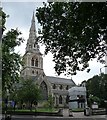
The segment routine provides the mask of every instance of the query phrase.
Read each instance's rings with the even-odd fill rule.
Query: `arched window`
[[[43,100],[47,100],[48,98],[48,91],[46,83],[43,81],[40,86],[42,98]]]
[[[60,85],[60,89],[63,89],[63,87],[64,86]]]
[[[29,45],[30,50],[32,47],[32,45]]]
[[[69,98],[68,94],[66,97],[66,102],[68,105]]]
[[[32,74],[34,74],[34,70],[33,69]]]
[[[67,91],[69,87],[69,86],[67,84],[66,89]]]
[[[62,96],[60,94],[59,99],[59,104],[62,104]]]
[[[34,42],[34,47],[35,49],[36,45]]]
[[[56,89],[56,85],[54,83],[53,88],[54,89]]]
[[[34,66],[34,59],[32,57],[31,62],[31,66]]]
[[[38,66],[38,60],[36,58],[35,62],[35,66]]]
[[[38,60],[36,56],[33,56],[31,60],[31,66],[34,66],[38,67]]]

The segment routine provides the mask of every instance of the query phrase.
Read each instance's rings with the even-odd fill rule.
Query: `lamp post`
[[[7,112],[8,108],[7,110],[8,106],[9,94],[9,90],[8,89],[6,90],[7,96],[5,103],[6,101],[6,107],[5,116],[5,120],[11,120],[11,116],[7,115]]]
[[[7,113],[8,101],[9,94],[9,90],[7,88],[6,93],[6,97],[5,101],[6,107],[5,114],[5,118],[7,118]]]

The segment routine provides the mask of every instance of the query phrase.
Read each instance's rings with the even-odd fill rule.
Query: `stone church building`
[[[37,84],[41,89],[43,100],[45,101],[47,100],[49,95],[52,95],[53,97],[54,102],[54,106],[61,107],[68,106],[68,89],[69,89],[74,86],[76,86],[76,85],[72,79],[59,78],[59,77],[46,76],[43,69],[43,58],[41,53],[39,47],[37,40],[36,30],[35,25],[35,19],[34,14],[33,12],[32,22],[31,20],[31,25],[29,33],[29,37],[27,41],[25,54],[24,54],[23,58],[24,62],[24,65],[21,72],[21,77],[23,77],[25,79],[30,78],[34,80],[35,84]]]

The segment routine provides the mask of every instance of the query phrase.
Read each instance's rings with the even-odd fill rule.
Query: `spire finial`
[[[35,17],[34,12],[33,10],[32,22],[35,21]]]
[[[31,24],[30,32],[33,32],[31,31],[35,32],[36,31],[35,24],[35,15],[33,10],[33,14]]]

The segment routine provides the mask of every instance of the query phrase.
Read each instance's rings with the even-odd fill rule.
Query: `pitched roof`
[[[50,82],[54,84],[55,83],[56,84],[60,84],[71,85],[75,86],[76,85],[72,79],[61,78],[57,77],[47,76],[47,78],[49,81]]]

